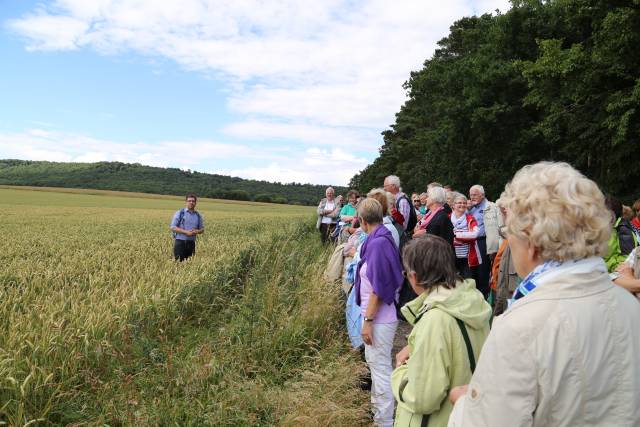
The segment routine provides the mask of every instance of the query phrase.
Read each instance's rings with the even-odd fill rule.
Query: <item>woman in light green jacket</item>
[[[414,326],[408,340],[408,344],[396,357],[397,366],[392,375],[392,389],[397,402],[395,426],[446,426],[452,406],[447,397],[451,388],[468,383],[483,344],[488,334],[491,309],[475,286],[473,279],[461,280],[456,271],[454,253],[450,244],[440,237],[427,235],[408,242],[403,251],[405,273],[418,297],[404,306],[402,311],[407,321]]]

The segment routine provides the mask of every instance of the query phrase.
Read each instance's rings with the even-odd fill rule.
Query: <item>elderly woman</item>
[[[377,188],[370,191],[366,196],[376,200],[381,204],[383,212],[383,224],[391,233],[395,244],[399,249],[400,241],[400,236],[403,231],[402,227],[395,223],[389,214],[390,208],[395,206],[395,197],[390,193],[381,188]]]
[[[347,194],[347,203],[340,209],[338,221],[339,233],[339,238],[337,243],[345,243],[349,237],[357,228],[353,226],[357,219],[356,206],[359,193],[355,190],[350,190]]]
[[[408,338],[408,345],[396,355],[397,366],[392,375],[392,389],[398,403],[395,426],[446,426],[452,407],[447,397],[451,388],[468,383],[485,340],[489,332],[490,307],[471,279],[462,281],[456,271],[454,256],[447,241],[437,236],[427,235],[410,241],[403,250],[403,263],[407,278],[418,297],[404,306],[402,311],[407,321],[414,326]]]
[[[340,221],[344,222],[344,227],[347,228],[352,227],[353,223],[356,218],[356,205],[358,197],[358,192],[355,190],[350,190],[347,194],[347,203],[342,208],[339,214]]]
[[[328,187],[325,192],[325,197],[320,202],[317,209],[317,215],[318,217],[316,227],[320,232],[322,243],[326,244],[331,234],[335,229],[337,221],[341,208],[341,200],[335,198],[335,191],[332,187]]]
[[[418,237],[425,234],[432,234],[443,238],[452,245],[454,240],[453,227],[446,211],[444,208],[446,195],[445,190],[441,187],[433,186],[428,189],[427,206],[428,212],[423,218],[417,226],[413,236]]]
[[[358,264],[354,289],[357,303],[360,307],[363,316],[362,337],[365,344],[365,359],[370,369],[372,378],[371,399],[375,425],[388,426],[393,425],[394,399],[390,386],[391,366],[391,351],[398,322],[395,305],[395,301],[403,280],[402,268],[398,250],[388,229],[382,225],[383,213],[381,204],[372,198],[367,198],[358,205],[358,210],[361,226],[369,236],[360,248],[360,260]]]
[[[610,232],[610,222],[605,210],[604,197],[596,184],[565,163],[542,162],[522,168],[507,186],[500,200],[506,209],[506,233],[517,274],[524,279],[517,287],[507,312],[493,320],[493,327],[482,351],[477,368],[468,387],[454,389],[449,397],[456,402],[449,426],[618,426],[637,426],[640,415],[640,312],[639,304],[630,293],[612,283],[603,260]]]
[[[453,226],[454,237],[454,247],[456,255],[456,266],[461,275],[465,278],[471,278],[471,268],[479,265],[482,261],[476,240],[478,236],[478,225],[475,217],[467,212],[467,199],[462,193],[455,193],[453,197],[452,213],[450,218]]]

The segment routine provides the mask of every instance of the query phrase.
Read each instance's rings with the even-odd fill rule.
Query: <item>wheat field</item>
[[[7,238],[0,259],[0,425],[367,425],[366,395],[355,387],[361,364],[346,343],[338,288],[324,283],[320,276],[328,255],[314,231],[314,208],[200,199],[197,208],[205,218],[206,233],[198,238],[196,256],[183,264],[172,261],[172,240],[168,227],[172,214],[184,204],[182,198],[93,191],[40,191],[5,187],[0,190],[0,229]]]

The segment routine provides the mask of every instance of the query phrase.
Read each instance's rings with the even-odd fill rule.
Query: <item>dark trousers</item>
[[[472,278],[471,269],[469,266],[468,258],[457,258],[456,256],[456,264],[457,270],[464,279],[471,278]]]
[[[335,229],[336,228],[336,224],[335,223],[331,224],[327,224],[321,223],[320,226],[321,239],[323,244],[325,244],[328,242],[331,235]]]
[[[486,237],[479,237],[477,241],[478,246],[482,263],[478,266],[471,268],[472,277],[476,283],[476,288],[483,293],[485,299],[488,298],[490,290],[489,286],[489,282],[491,270],[491,261],[487,254]]]
[[[192,256],[195,252],[195,240],[186,240],[174,239],[174,258],[179,261],[182,261]]]

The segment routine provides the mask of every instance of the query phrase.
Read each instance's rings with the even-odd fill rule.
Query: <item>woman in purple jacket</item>
[[[389,230],[382,225],[383,218],[382,207],[378,201],[368,197],[358,205],[358,214],[361,226],[368,235],[367,239],[360,249],[360,261],[357,268],[355,282],[356,301],[361,307],[363,318],[362,337],[365,344],[365,359],[371,371],[372,380],[371,399],[374,416],[374,423],[379,426],[393,426],[393,421],[395,400],[390,385],[392,366],[391,352],[398,321],[396,313],[395,302],[403,281],[402,267],[399,253]]]

